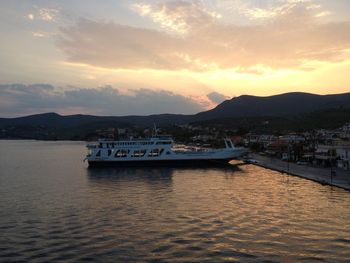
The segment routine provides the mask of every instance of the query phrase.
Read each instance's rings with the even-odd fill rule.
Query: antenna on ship
[[[154,122],[154,135],[155,137],[158,136],[156,125]]]

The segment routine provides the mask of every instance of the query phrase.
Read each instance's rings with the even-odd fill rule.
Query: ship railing
[[[172,140],[172,136],[170,135],[158,135],[150,137],[152,139],[168,140]]]
[[[224,139],[225,147],[225,148],[230,149],[235,149],[235,147],[231,139],[230,138],[226,138]]]
[[[141,141],[158,140],[173,140],[173,137],[170,135],[155,135],[153,136],[141,138],[140,137],[138,138],[133,137],[125,138],[121,138],[118,140],[114,140],[103,138],[99,139],[98,142],[119,142],[121,141],[125,142],[130,141]]]
[[[218,150],[211,149],[199,148],[182,148],[180,149],[173,149],[173,152],[178,153],[190,154],[193,153],[210,153],[218,151]]]

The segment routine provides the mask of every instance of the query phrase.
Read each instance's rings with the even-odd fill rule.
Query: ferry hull
[[[107,167],[105,166],[114,167],[142,167],[165,166],[170,167],[177,166],[175,167],[188,166],[219,166],[228,165],[232,158],[228,159],[199,159],[177,160],[141,160],[123,161],[117,160],[119,161],[109,160],[89,160],[88,162],[90,167]]]

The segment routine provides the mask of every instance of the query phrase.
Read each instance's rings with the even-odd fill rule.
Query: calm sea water
[[[250,165],[221,169],[128,168],[88,169],[86,164],[82,162],[85,154],[84,143],[68,142],[12,141],[0,141],[0,262],[76,262],[80,261],[103,262],[260,262],[350,262],[350,193],[345,191]]]

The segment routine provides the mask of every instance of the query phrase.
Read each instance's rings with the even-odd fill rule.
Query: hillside
[[[350,108],[333,108],[294,115],[284,116],[257,116],[215,119],[195,122],[191,123],[192,126],[211,127],[220,130],[237,130],[238,133],[246,133],[248,132],[281,134],[289,132],[302,132],[317,129],[336,129],[342,126],[346,123],[350,122]]]
[[[56,113],[47,113],[15,118],[0,118],[0,138],[43,139],[85,139],[91,137],[97,129],[136,127],[143,128],[152,127],[155,122],[159,126],[167,126],[175,124],[195,123],[225,127],[228,123],[231,128],[254,130],[289,130],[333,127],[344,122],[350,122],[350,93],[331,95],[319,95],[304,93],[288,93],[269,97],[241,96],[223,102],[213,109],[193,115],[169,114],[163,114],[144,116],[108,116],[76,115],[62,116]],[[259,126],[260,122],[269,123],[265,126]]]
[[[208,111],[199,113],[195,115],[195,121],[215,119],[219,118],[240,117],[265,116],[278,116],[295,115],[301,113],[311,112],[321,110],[333,108],[350,107],[350,93],[330,95],[321,95],[293,92],[295,93],[289,93],[266,97],[249,96],[245,95],[234,98],[225,101],[213,109]]]

